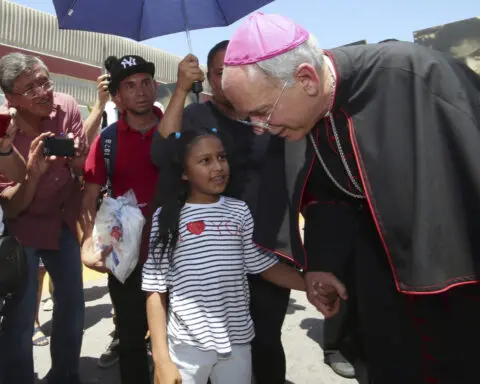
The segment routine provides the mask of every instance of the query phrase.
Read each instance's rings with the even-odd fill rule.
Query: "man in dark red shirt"
[[[112,180],[113,197],[121,196],[131,188],[134,192],[148,224],[151,214],[149,204],[153,197],[158,175],[157,169],[150,160],[150,148],[154,132],[162,116],[162,112],[154,106],[156,92],[154,78],[154,63],[148,63],[141,57],[132,55],[123,57],[113,63],[111,70],[111,81],[108,88],[112,95],[116,95],[123,107],[123,114],[117,124],[116,133],[116,152]],[[146,315],[146,295],[141,290],[141,271],[148,252],[149,225],[145,225],[143,233],[143,239],[137,267],[122,285],[111,273],[108,277],[108,284],[117,318],[117,327],[120,341],[119,350],[121,380],[123,384],[150,384],[146,347],[144,338],[148,329]],[[105,258],[111,249],[100,252],[95,251],[95,245],[92,240],[92,234],[97,208],[97,202],[102,186],[106,184],[107,174],[100,137],[99,135],[92,144],[84,169],[85,186],[81,220],[83,229],[82,250],[82,260],[87,267],[103,272],[108,272],[105,266]]]
[[[8,226],[9,234],[17,238],[25,249],[27,260],[28,277],[17,294],[9,301],[0,339],[0,379],[2,383],[12,383],[31,384],[35,382],[32,339],[37,301],[38,272],[39,258],[43,261],[55,287],[51,342],[51,368],[46,377],[49,384],[69,383],[76,384],[80,382],[79,365],[84,323],[84,299],[80,253],[76,226],[81,202],[81,186],[78,177],[83,165],[86,142],[80,113],[76,102],[70,95],[54,92],[54,84],[44,63],[37,57],[20,53],[11,53],[0,58],[0,85],[7,99],[7,107],[15,108],[17,112],[14,123],[16,132],[11,143],[26,161],[26,175],[13,181],[0,177],[0,197]],[[80,144],[76,156],[68,159],[43,156],[44,138],[49,136],[72,137]],[[12,135],[12,126],[7,133]]]

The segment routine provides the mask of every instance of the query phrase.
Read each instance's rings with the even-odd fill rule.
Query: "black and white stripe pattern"
[[[253,243],[252,238],[254,223],[247,204],[242,201],[222,196],[216,204],[186,204],[182,210],[179,225],[179,240],[170,266],[165,255],[161,259],[161,245],[154,247],[152,241],[148,259],[144,266],[142,289],[149,292],[169,292],[168,336],[171,341],[190,344],[202,350],[214,350],[221,354],[230,354],[232,344],[248,344],[254,336],[253,324],[249,312],[249,294],[246,273],[259,274],[279,261],[275,255],[260,249]],[[158,231],[157,211],[154,216],[152,227],[152,240]]]

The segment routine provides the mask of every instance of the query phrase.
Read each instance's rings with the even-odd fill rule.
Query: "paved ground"
[[[287,377],[291,384],[358,384],[356,380],[343,379],[334,374],[329,367],[323,364],[322,341],[323,319],[308,303],[304,295],[296,292],[292,294],[290,305],[283,331],[283,338],[287,356]],[[111,317],[111,306],[106,285],[106,279],[102,276],[87,272],[85,288],[86,304],[86,322],[81,361],[81,373],[85,384],[101,383],[106,384],[118,384],[119,380],[116,366],[106,370],[97,368],[97,360],[110,340],[109,334],[113,328]],[[37,375],[40,379],[44,377],[50,367],[49,347],[34,347],[35,361]],[[40,317],[47,335],[51,327],[51,312],[42,311]]]

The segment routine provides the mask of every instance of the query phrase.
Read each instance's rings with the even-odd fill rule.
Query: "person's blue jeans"
[[[53,299],[54,303],[50,348],[52,361],[52,366],[47,376],[49,384],[76,384],[79,380],[79,365],[84,323],[84,299],[80,247],[75,236],[68,228],[64,227],[61,237],[59,250],[55,251],[26,247],[28,270],[28,281],[22,292],[17,293],[10,301],[6,310],[6,316],[0,336],[0,360],[2,365],[3,381],[0,376],[0,383],[34,384],[33,346],[32,341],[35,315],[37,303],[38,273],[39,257],[41,257],[54,285]]]

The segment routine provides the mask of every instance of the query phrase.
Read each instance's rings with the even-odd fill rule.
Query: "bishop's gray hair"
[[[323,63],[323,50],[318,45],[316,38],[311,33],[309,37],[304,43],[293,49],[277,56],[259,62],[248,66],[247,68],[249,75],[254,75],[259,69],[268,76],[284,81],[289,82],[293,79],[294,74],[299,65],[306,63],[317,69],[320,69]]]
[[[29,70],[38,65],[49,75],[48,69],[42,60],[35,56],[22,54],[22,53],[15,52],[6,55],[0,58],[0,86],[4,93],[12,93],[15,81],[22,72]]]

